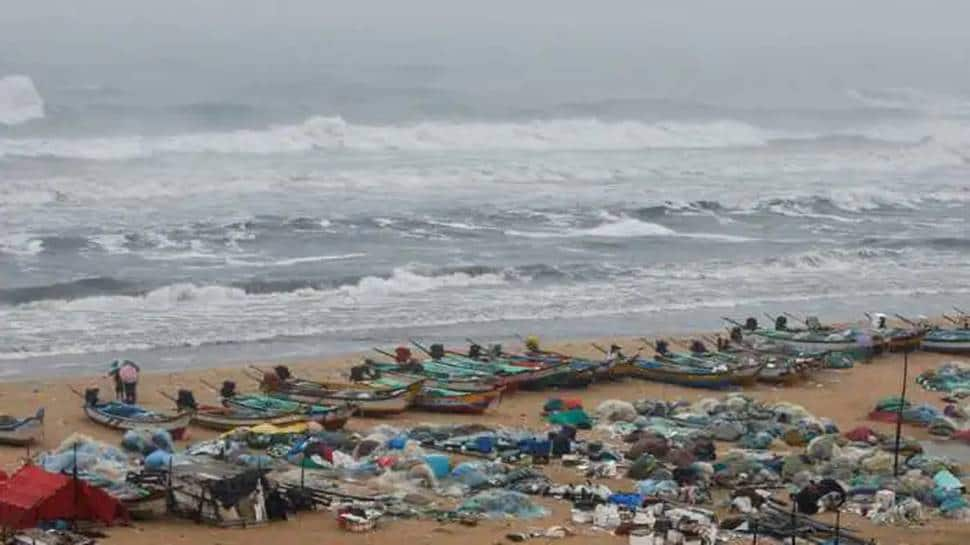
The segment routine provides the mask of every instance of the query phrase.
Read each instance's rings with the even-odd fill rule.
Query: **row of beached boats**
[[[885,314],[872,315],[865,326],[834,325],[826,327],[813,318],[800,319],[788,314],[772,318],[773,328],[762,328],[754,317],[741,322],[726,318],[730,334],[697,338],[673,351],[669,342],[643,340],[643,345],[634,355],[623,354],[619,346],[597,347],[604,357],[591,359],[541,349],[536,337],[525,339],[523,352],[506,352],[500,344],[487,346],[470,340],[466,351],[447,350],[442,344],[425,345],[411,341],[424,357],[416,358],[410,347],[399,347],[392,352],[374,349],[383,359],[368,359],[352,369],[348,381],[317,381],[293,376],[286,366],[277,366],[272,369],[248,368],[246,373],[259,387],[249,392],[238,392],[234,382],[228,381],[217,387],[206,383],[220,398],[219,405],[198,404],[192,392],[184,389],[167,396],[175,404],[176,412],[157,411],[113,401],[100,401],[96,388],[84,392],[84,411],[91,420],[114,429],[164,428],[178,438],[190,424],[219,431],[267,423],[282,426],[312,421],[329,430],[341,428],[352,415],[377,417],[397,414],[410,409],[452,413],[481,413],[501,402],[502,397],[518,390],[581,388],[597,382],[630,378],[692,387],[721,389],[760,383],[789,384],[801,381],[835,357],[861,359],[883,351],[923,349],[970,353],[970,316],[962,312],[950,329],[935,327],[897,315],[903,326],[889,326]],[[0,443],[27,444],[43,429],[43,411],[25,419],[0,419]],[[803,323],[804,327],[789,327],[789,320]]]

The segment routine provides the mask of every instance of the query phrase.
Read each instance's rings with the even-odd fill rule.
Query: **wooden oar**
[[[157,393],[163,397],[173,402],[178,403],[177,399],[166,392],[158,389]]]
[[[942,314],[942,317],[946,320],[955,325],[960,325],[960,324],[959,320],[958,320],[946,315],[947,314]]]
[[[423,346],[418,342],[412,338],[409,338],[409,342],[427,355],[431,357],[431,352],[426,348]]]
[[[902,321],[907,324],[911,326],[917,327],[919,324],[899,314],[894,314],[894,316]]]
[[[722,320],[727,322],[735,326],[744,328],[745,327],[743,323],[737,322],[737,321],[727,317],[721,317]]]
[[[608,354],[610,352],[601,346],[596,343],[590,343],[592,347],[596,349],[598,351],[604,354]]]
[[[220,393],[220,388],[218,388],[214,386],[205,380],[204,379],[200,379],[200,383],[207,387],[208,388],[212,391],[216,393]]]
[[[396,361],[397,356],[381,349],[374,347],[376,348],[372,348],[373,351],[380,354],[390,357]]]

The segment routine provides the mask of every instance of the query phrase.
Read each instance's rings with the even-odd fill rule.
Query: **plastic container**
[[[425,463],[430,467],[436,479],[441,479],[449,475],[450,471],[450,459],[447,455],[439,454],[432,454],[424,456]]]

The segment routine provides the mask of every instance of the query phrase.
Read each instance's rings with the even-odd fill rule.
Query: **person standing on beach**
[[[127,404],[137,404],[137,383],[140,370],[137,364],[126,359],[121,365],[117,373],[121,383],[123,392],[123,402]]]
[[[124,397],[124,393],[123,384],[119,372],[122,363],[118,360],[114,360],[111,364],[109,369],[108,376],[113,379],[114,384],[115,398],[116,401],[123,401]]]

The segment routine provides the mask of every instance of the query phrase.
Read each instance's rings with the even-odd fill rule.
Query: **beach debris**
[[[336,517],[339,527],[346,531],[354,533],[362,533],[375,530],[379,519],[383,514],[380,510],[374,509],[362,504],[349,504],[340,506],[336,511]]]
[[[970,363],[958,361],[949,361],[934,369],[930,369],[922,373],[915,380],[927,390],[947,393],[959,397],[970,395]]]

